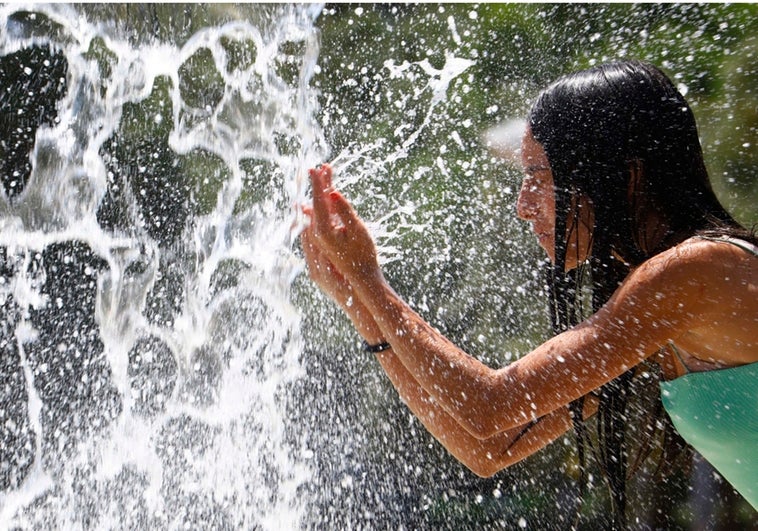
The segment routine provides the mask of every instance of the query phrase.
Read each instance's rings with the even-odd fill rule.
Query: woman
[[[725,462],[714,463],[755,508],[758,504],[758,466],[757,385],[758,262],[755,237],[743,229],[721,206],[711,190],[691,109],[667,77],[652,65],[628,60],[600,66],[562,78],[541,93],[530,113],[521,151],[525,177],[517,205],[518,216],[529,222],[552,262],[550,303],[556,336],[505,368],[491,369],[463,352],[422,319],[388,285],[377,262],[377,251],[367,229],[346,199],[333,188],[328,165],[312,171],[313,207],[306,210],[312,221],[301,237],[311,278],[344,309],[404,400],[429,431],[457,458],[478,475],[488,476],[535,452],[596,411],[602,430],[601,445],[619,518],[623,525],[626,454],[623,437],[625,395],[635,367],[646,360],[657,361],[669,382],[664,383],[663,401],[682,435],[711,461],[718,461],[709,445],[724,442],[733,435],[708,433],[706,426],[726,408],[741,415],[718,428],[744,432]],[[720,401],[734,399],[734,404],[708,403],[708,397],[688,398],[689,388],[727,389]],[[592,292],[591,310],[583,310],[580,288],[586,281]]]

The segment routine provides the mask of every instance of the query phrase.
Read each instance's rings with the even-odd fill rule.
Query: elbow
[[[491,477],[510,464],[513,461],[509,459],[503,459],[504,455],[501,452],[499,441],[495,442],[485,443],[473,440],[469,435],[462,437],[453,437],[449,439],[446,437],[438,437],[439,441],[456,460],[476,475],[482,478],[487,478]]]
[[[478,423],[472,423],[471,428],[471,435],[480,440],[485,441],[493,438],[515,427],[523,425],[534,420],[534,417],[521,413],[517,415],[505,416],[500,412],[495,410],[489,410],[480,418]]]
[[[484,457],[478,456],[472,456],[472,458],[461,462],[472,472],[482,478],[489,478],[518,461],[518,458],[512,458],[506,455],[495,457],[488,454]]]
[[[505,467],[499,466],[492,460],[481,460],[477,459],[469,462],[462,463],[472,472],[480,478],[490,478]]]
[[[494,437],[506,430],[511,428],[531,421],[534,417],[530,417],[523,413],[516,418],[506,417],[497,409],[492,407],[492,402],[484,401],[473,407],[466,409],[465,415],[458,419],[459,424],[473,437],[481,441],[485,441]]]
[[[511,428],[525,424],[534,419],[534,412],[525,410],[520,403],[512,404],[510,400],[504,400],[509,393],[503,391],[506,387],[496,373],[489,378],[481,381],[476,393],[471,393],[476,398],[460,409],[461,414],[458,420],[459,424],[473,437],[481,441],[486,441]]]
[[[489,478],[493,476],[502,469],[492,466],[475,466],[473,467],[468,467],[471,471],[479,477],[484,479]]]
[[[464,448],[456,448],[457,451],[451,451],[452,455],[457,458],[459,462],[465,466],[474,474],[482,478],[489,478],[506,468],[520,460],[523,456],[514,454],[509,451],[503,451],[502,445],[508,442],[499,438],[486,442],[479,441]]]
[[[476,408],[470,409],[467,408],[465,414],[456,416],[457,423],[472,437],[480,441],[485,441],[495,435],[500,431],[491,420],[491,415],[480,413],[480,410]]]
[[[482,478],[489,478],[501,471],[521,461],[534,452],[537,448],[531,448],[525,452],[514,452],[507,450],[504,452],[498,452],[495,456],[488,452],[483,456],[479,454],[470,455],[468,459],[460,461],[472,472]]]
[[[498,434],[501,430],[496,426],[490,422],[467,422],[464,426],[468,433],[478,440],[483,441],[489,439]]]

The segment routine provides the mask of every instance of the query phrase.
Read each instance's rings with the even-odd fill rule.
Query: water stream
[[[311,475],[304,451],[285,438],[285,387],[303,373],[297,358],[302,349],[298,312],[289,301],[290,283],[301,267],[293,252],[304,194],[303,170],[324,158],[323,138],[314,121],[315,94],[309,85],[319,51],[313,20],[319,9],[287,7],[275,10],[258,25],[237,19],[200,29],[180,43],[147,38],[139,43],[119,25],[62,5],[25,8],[12,4],[0,10],[0,54],[7,57],[5,72],[16,73],[28,92],[4,109],[23,141],[4,145],[6,155],[31,147],[29,165],[14,169],[2,196],[0,297],[4,313],[2,334],[4,378],[0,520],[7,528],[156,528],[203,525],[218,528],[294,529],[299,526],[303,508],[297,491]],[[194,96],[205,75],[219,87],[212,99]],[[211,190],[198,200],[199,179]],[[157,145],[140,142],[141,135],[162,140]],[[48,113],[34,124],[40,109]]]

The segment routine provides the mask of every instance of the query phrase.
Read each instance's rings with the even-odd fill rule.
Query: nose
[[[526,221],[530,221],[535,219],[537,214],[537,205],[535,199],[535,187],[530,183],[530,179],[526,178],[523,183],[517,200],[516,208],[518,217]]]

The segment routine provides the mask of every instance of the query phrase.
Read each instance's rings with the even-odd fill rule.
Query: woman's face
[[[531,223],[540,245],[545,250],[552,262],[555,262],[555,193],[552,172],[545,152],[540,143],[535,140],[530,130],[527,130],[522,142],[522,162],[525,176],[517,202],[517,213],[520,218]],[[594,221],[589,201],[580,201],[579,223],[567,223],[568,246],[566,256],[566,271],[571,270],[588,258],[591,244],[591,230]]]

